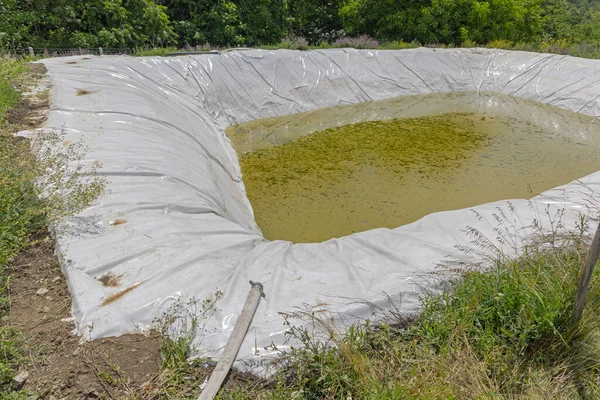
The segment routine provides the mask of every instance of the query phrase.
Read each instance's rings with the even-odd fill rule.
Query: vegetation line
[[[104,189],[105,182],[95,174],[95,169],[85,171],[81,161],[86,151],[79,141],[65,146],[65,132],[43,131],[29,139],[16,136],[17,131],[38,128],[45,118],[44,109],[47,105],[47,93],[42,92],[24,97],[22,93],[30,89],[44,74],[45,70],[41,64],[29,65],[24,61],[0,56],[0,320],[0,386],[0,393],[11,388],[8,384],[18,370],[20,365],[26,361],[21,336],[10,324],[10,278],[13,258],[22,250],[34,245],[44,238],[49,224],[56,225],[56,234],[61,234],[60,223],[64,218],[79,212],[93,202]]]
[[[85,49],[103,48],[108,53],[115,48],[142,49],[160,48],[193,49],[211,49],[236,46],[292,48],[321,47],[395,48],[428,44],[469,47],[476,46],[528,48],[552,52],[559,50],[578,56],[597,58],[600,42],[600,3],[593,0],[472,0],[455,1],[419,0],[415,1],[397,0],[283,0],[228,0],[208,1],[186,0],[125,0],[121,1],[37,0],[31,1],[5,0],[0,11],[0,52],[26,52],[29,46],[49,56],[61,53],[60,48]]]

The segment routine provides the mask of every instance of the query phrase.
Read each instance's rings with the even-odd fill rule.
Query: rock
[[[92,399],[99,398],[100,396],[96,389],[92,388],[87,390],[86,391],[86,398],[88,399]]]
[[[49,308],[51,307],[45,306],[42,308],[42,312],[46,313],[50,312],[51,309]]]
[[[29,374],[27,371],[23,370],[12,379],[11,384],[12,389],[17,391],[21,389],[25,384],[29,376]]]
[[[50,296],[46,296],[46,300],[48,301],[52,301],[53,298]]]
[[[49,290],[45,288],[43,288],[39,289],[36,293],[36,294],[41,296],[44,295],[49,292]]]
[[[53,284],[54,283],[60,280],[60,276],[58,276],[54,278],[52,280]]]

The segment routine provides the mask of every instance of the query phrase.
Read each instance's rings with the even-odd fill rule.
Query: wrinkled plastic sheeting
[[[45,128],[65,129],[70,140],[82,140],[88,148],[85,163],[100,163],[110,189],[93,206],[68,221],[68,230],[56,240],[73,298],[73,312],[78,332],[90,340],[149,328],[154,320],[179,300],[209,298],[218,288],[224,294],[214,314],[197,334],[198,355],[219,358],[250,288],[249,280],[264,282],[266,294],[241,350],[237,367],[256,370],[265,356],[273,355],[272,343],[285,350],[283,313],[309,306],[331,311],[339,323],[372,317],[373,309],[385,308],[389,298],[406,313],[418,310],[420,293],[438,285],[430,273],[449,256],[462,261],[468,256],[455,246],[470,246],[468,237],[462,230],[469,225],[495,241],[496,215],[504,209],[512,231],[523,237],[529,230],[519,230],[536,219],[546,226],[557,210],[565,209],[564,224],[573,229],[579,212],[587,214],[600,189],[600,172],[532,198],[489,203],[469,209],[436,213],[396,229],[376,229],[312,245],[265,240],[255,222],[245,191],[236,154],[224,132],[230,124],[329,107],[417,94],[464,91],[497,92],[533,100],[593,116],[600,115],[600,62],[555,55],[475,49],[376,51],[339,49],[309,52],[257,50],[172,58],[79,57],[44,60],[52,83],[52,108]],[[99,278],[107,275],[117,277],[117,285],[106,287]],[[508,252],[515,248],[499,243]]]

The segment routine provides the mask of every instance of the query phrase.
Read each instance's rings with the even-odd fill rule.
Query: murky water
[[[600,169],[600,125],[591,118],[526,101],[503,96],[463,93],[412,97],[331,109],[253,122],[233,127],[228,132],[238,152],[247,193],[254,210],[256,220],[266,238],[305,242],[317,242],[375,228],[394,228],[414,221],[430,213],[468,207],[487,202],[512,198],[529,198],[545,190],[564,184]]]

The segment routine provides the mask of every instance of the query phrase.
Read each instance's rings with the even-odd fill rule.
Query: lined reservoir
[[[492,201],[514,198],[529,198],[541,192],[569,182],[600,169],[600,126],[594,118],[529,101],[501,95],[464,92],[409,97],[323,109],[311,112],[254,121],[229,127],[228,134],[239,155],[245,187],[259,226],[267,239],[300,242],[318,242],[376,228],[394,228],[414,221],[432,212],[464,208]]]

